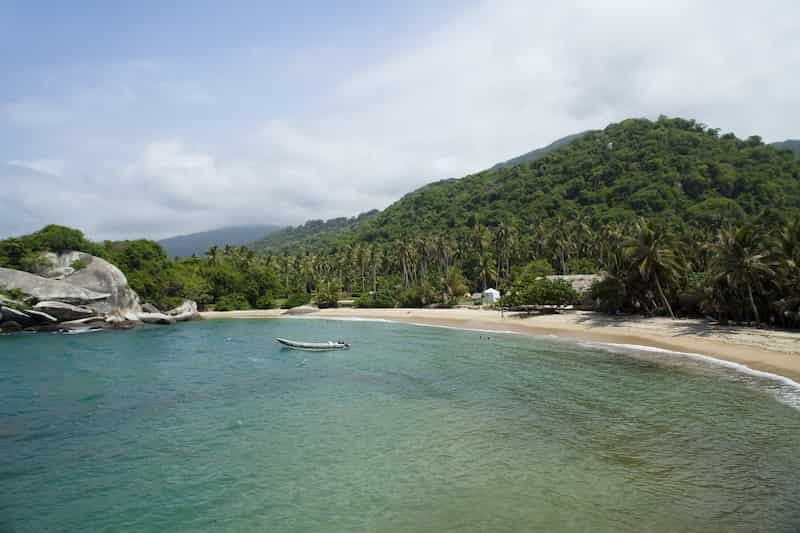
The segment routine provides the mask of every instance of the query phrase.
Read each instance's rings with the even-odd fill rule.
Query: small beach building
[[[500,298],[500,291],[493,288],[489,288],[482,292],[482,304],[493,304],[497,302]]]

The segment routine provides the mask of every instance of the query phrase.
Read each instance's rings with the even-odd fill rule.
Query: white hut
[[[489,288],[482,292],[482,304],[493,304],[497,302],[500,298],[500,291],[493,288]]]

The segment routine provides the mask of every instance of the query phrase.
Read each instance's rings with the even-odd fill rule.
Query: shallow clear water
[[[211,321],[168,327],[67,336],[37,335],[0,337],[0,530],[27,531],[404,531],[798,531],[800,522],[800,410],[789,405],[791,392],[772,382],[692,360],[634,351],[624,354],[563,341],[383,323],[283,319]],[[311,353],[282,349],[271,340],[276,336],[313,340],[344,338],[354,343],[350,351]]]

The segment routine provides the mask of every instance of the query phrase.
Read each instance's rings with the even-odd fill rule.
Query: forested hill
[[[284,228],[269,234],[251,244],[252,249],[263,252],[267,251],[276,252],[287,250],[294,254],[300,251],[313,250],[323,248],[339,240],[355,227],[372,219],[378,214],[379,210],[372,210],[350,218],[342,217],[325,220],[310,220],[302,225]]]
[[[202,256],[207,250],[213,246],[223,247],[227,245],[235,246],[248,244],[280,229],[277,225],[250,225],[248,226],[231,226],[219,228],[212,230],[162,239],[159,242],[169,257],[176,257],[185,258],[193,255]]]
[[[523,163],[536,161],[556,149],[566,145],[580,138],[589,132],[580,132],[582,133],[573,134],[559,139],[544,147],[533,150],[525,154],[513,158],[507,161],[494,165],[492,169],[515,166]]]
[[[772,143],[771,146],[783,150],[788,150],[794,153],[795,157],[800,160],[800,140],[789,139],[781,142]]]
[[[522,228],[537,226],[554,227],[563,221],[579,218],[596,225],[612,222],[625,223],[641,216],[675,227],[699,226],[712,231],[725,223],[734,223],[763,214],[784,219],[800,211],[800,165],[789,152],[764,144],[758,136],[743,140],[730,133],[724,134],[691,120],[661,117],[656,121],[633,119],[610,125],[603,130],[591,131],[536,160],[509,167],[496,167],[464,178],[433,183],[408,194],[382,212],[344,227],[334,235],[312,241],[300,239],[287,244],[303,249],[315,248],[320,252],[332,245],[357,241],[382,242],[423,235],[467,230],[477,224],[492,227],[504,223]]]

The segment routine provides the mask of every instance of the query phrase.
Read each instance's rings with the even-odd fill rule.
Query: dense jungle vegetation
[[[157,303],[184,296],[218,308],[266,307],[289,297],[288,305],[313,299],[322,305],[336,305],[342,294],[356,298],[356,305],[373,306],[452,304],[466,293],[492,286],[511,293],[505,300],[515,304],[563,303],[575,297],[560,283],[541,278],[546,274],[604,273],[607,277],[592,288],[592,294],[603,310],[690,315],[713,315],[719,319],[800,326],[800,166],[791,152],[766,145],[757,136],[742,140],[690,120],[661,117],[656,121],[632,119],[581,136],[536,159],[513,166],[500,166],[460,179],[444,180],[416,190],[381,212],[371,212],[356,218],[319,222],[276,232],[257,244],[258,254],[245,247],[212,248],[204,257],[170,262],[156,244],[146,241],[82,243],[120,266],[143,297]],[[30,251],[53,246],[34,236],[0,242],[0,263],[26,269]]]

